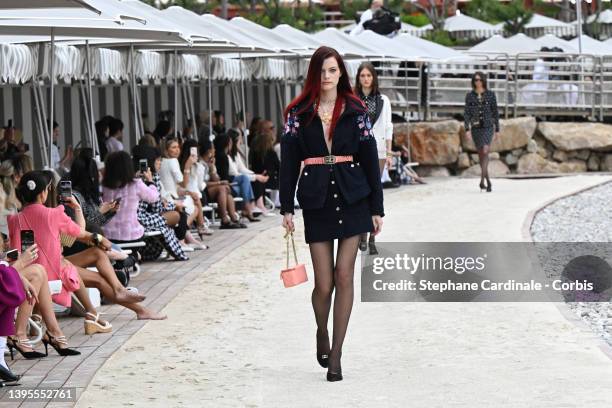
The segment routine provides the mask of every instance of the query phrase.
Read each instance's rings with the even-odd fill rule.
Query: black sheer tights
[[[490,149],[489,145],[485,145],[480,149],[478,151],[479,159],[481,170],[481,181],[482,183],[486,177],[487,181],[489,181],[488,169],[489,157],[489,153]]]
[[[317,327],[317,337],[319,345],[318,353],[329,354],[329,372],[336,372],[340,371],[340,362],[341,352],[352,308],[354,295],[354,287],[353,280],[355,263],[360,237],[358,235],[339,240],[335,266],[334,265],[333,241],[310,243],[310,250],[313,263],[315,279],[315,287],[312,294],[312,301]],[[330,351],[327,326],[331,305],[332,295],[335,288],[333,316],[333,337]]]

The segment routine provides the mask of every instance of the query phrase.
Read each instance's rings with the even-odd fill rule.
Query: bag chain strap
[[[286,269],[289,269],[289,235],[291,238],[291,242],[292,244],[294,257],[296,265],[298,264],[297,256],[296,251],[295,244],[293,236],[293,232],[287,232],[284,237],[286,240],[286,266],[287,264]]]

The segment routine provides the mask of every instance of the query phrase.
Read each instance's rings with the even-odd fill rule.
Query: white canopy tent
[[[399,32],[402,33],[411,33],[409,34],[415,33],[419,31],[419,28],[403,22],[401,22],[401,26]],[[338,29],[344,33],[348,34],[357,24],[353,23],[339,28]]]
[[[0,3],[0,9],[15,9],[38,8],[84,8],[101,15],[101,10],[95,6],[95,1],[89,0],[2,0]]]
[[[598,22],[602,24],[612,24],[612,9],[608,9],[603,11],[599,14],[599,17],[595,14],[588,17],[587,20],[590,24],[591,23],[597,19],[597,23]]]
[[[551,48],[555,47],[560,48],[567,53],[577,53],[578,49],[573,44],[568,41],[562,39],[552,34],[547,34],[536,39],[536,41],[541,47],[546,47]]]
[[[530,21],[530,22],[525,25],[525,33],[531,37],[539,37],[545,34],[553,34],[557,36],[571,36],[576,35],[576,29],[575,25],[563,22],[540,14],[535,13]]]
[[[443,60],[458,59],[465,59],[465,55],[462,53],[451,48],[408,34],[400,34],[392,39],[402,46],[408,46],[422,50],[425,54],[427,58]]]
[[[54,84],[56,79],[55,66],[55,35],[87,38],[96,37],[114,37],[185,42],[189,40],[177,30],[170,30],[167,26],[159,27],[152,25],[146,26],[147,21],[126,10],[119,1],[104,1],[100,16],[87,9],[71,8],[47,8],[15,9],[3,10],[0,20],[0,32],[3,34],[48,36],[51,42],[49,67],[51,83],[50,90],[49,116],[48,133],[45,123],[44,111],[39,126],[45,164],[51,167],[52,161],[51,137],[54,114]],[[91,68],[88,48],[86,57],[87,65],[89,95],[91,108],[91,83],[90,78]],[[93,124],[90,119],[88,126],[91,143],[95,148]]]
[[[469,38],[487,38],[493,35],[500,33],[500,29],[493,25],[463,14],[457,14],[457,15],[446,18],[444,28],[444,30],[453,33],[458,37]],[[420,31],[423,32],[430,30],[434,27],[430,24],[421,28]]]
[[[487,53],[515,55],[521,53],[537,52],[541,47],[537,41],[521,33],[509,38],[504,38],[500,35],[496,35],[476,45],[468,50],[468,53]]]
[[[608,55],[612,55],[612,46],[609,46],[607,43],[599,41],[590,37],[586,35],[581,35],[582,48],[582,52],[586,54],[600,55],[601,56]],[[570,42],[575,48],[579,48],[578,41],[579,43],[578,37],[570,41]]]
[[[235,17],[228,22],[244,32],[255,36],[262,41],[276,49],[290,51],[294,53],[308,55],[312,53],[313,48],[294,39],[285,37],[280,34],[279,33],[241,17]]]
[[[363,57],[377,57],[382,56],[381,52],[364,45],[354,38],[347,35],[334,28],[326,28],[326,29],[312,35],[317,40],[326,45],[335,49],[340,53],[346,56]]]
[[[405,60],[413,60],[427,58],[427,54],[424,50],[414,47],[407,43],[403,43],[388,38],[382,35],[377,34],[370,30],[365,30],[356,36],[350,37],[356,39],[361,44],[372,49],[378,49],[385,52],[380,56],[387,58],[399,58]]]
[[[289,39],[293,42],[297,42],[311,49],[315,49],[324,44],[312,36],[287,24],[281,24],[272,29],[272,31],[277,33],[285,38]]]

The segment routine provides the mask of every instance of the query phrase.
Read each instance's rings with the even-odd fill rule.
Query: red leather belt
[[[348,162],[353,162],[353,156],[351,155],[342,156],[328,155],[328,156],[308,158],[304,160],[305,165],[320,165],[327,164],[329,165],[337,163]]]

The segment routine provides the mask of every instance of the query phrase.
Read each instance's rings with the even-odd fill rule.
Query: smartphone
[[[198,155],[198,147],[192,147],[191,146],[190,151],[191,156],[197,157]]]
[[[72,186],[71,181],[65,180],[64,181],[60,181],[59,192],[59,197],[61,202],[66,202],[71,196],[72,198]]]
[[[140,159],[139,162],[139,172],[144,173],[147,171],[148,167],[148,163],[147,159]]]
[[[11,261],[15,261],[18,259],[19,253],[17,249],[12,249],[8,251],[7,251],[5,255],[7,256],[5,257]]]
[[[118,197],[113,201],[117,204],[119,204],[121,202],[122,198],[123,197]]]
[[[31,230],[21,230],[20,234],[21,242],[21,251],[22,253],[28,248],[33,245],[34,245],[34,232]]]

